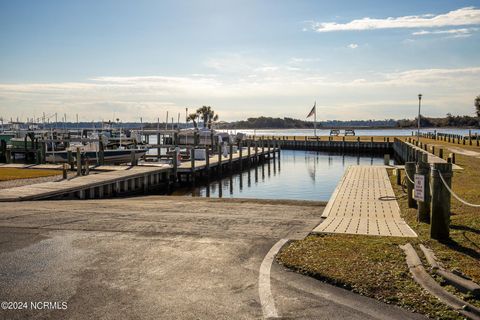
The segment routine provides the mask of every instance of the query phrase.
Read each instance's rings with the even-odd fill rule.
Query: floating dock
[[[385,167],[383,166],[350,166],[346,171],[329,201],[322,215],[325,220],[318,226],[314,229],[313,233],[334,233],[407,237],[416,237],[416,234],[400,216],[400,210]]]

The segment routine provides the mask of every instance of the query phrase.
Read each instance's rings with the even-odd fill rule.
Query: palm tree
[[[212,106],[203,106],[195,111],[197,116],[198,114],[203,121],[203,127],[211,129],[211,126],[213,121],[217,121],[219,117],[211,107]]]
[[[187,122],[188,122],[192,121],[194,125],[195,130],[198,126],[196,120],[198,116],[197,113],[192,113],[190,114],[189,114],[187,118]]]
[[[479,95],[475,98],[474,103],[474,105],[476,109],[477,118],[478,116],[480,119],[480,95]]]

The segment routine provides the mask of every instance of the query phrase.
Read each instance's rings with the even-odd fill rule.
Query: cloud
[[[354,49],[358,48],[358,44],[352,43],[348,45],[349,48]]]
[[[200,74],[177,76],[154,75],[150,76],[104,76],[73,82],[0,84],[0,116],[8,118],[40,116],[41,112],[67,114],[70,119],[77,112],[82,119],[112,119],[114,114],[123,120],[138,120],[141,115],[147,121],[152,121],[158,117],[163,118],[166,111],[171,114],[184,113],[185,108],[210,104],[221,113],[222,120],[233,120],[259,115],[304,117],[305,110],[299,107],[314,98],[330,108],[330,114],[334,115],[336,110],[338,118],[380,118],[389,117],[392,112],[400,117],[409,116],[411,100],[420,92],[425,93],[425,102],[431,106],[434,115],[443,115],[453,110],[465,114],[473,110],[471,100],[476,93],[480,79],[480,67],[415,69],[381,73],[343,74],[339,73],[327,74],[307,69],[291,68],[288,61],[283,65],[272,65],[265,70],[265,63],[252,64],[249,69],[259,71],[254,74],[239,74],[235,77],[224,77],[219,74],[208,75]],[[377,105],[383,101],[389,101],[382,109]]]
[[[459,38],[469,37],[473,34],[472,33],[479,30],[479,28],[458,28],[458,29],[436,30],[422,30],[415,32],[411,34],[415,36],[434,35],[450,35],[454,37]]]
[[[358,30],[388,29],[397,28],[433,28],[453,26],[476,25],[480,25],[480,10],[474,7],[465,7],[442,14],[435,15],[431,14],[416,15],[395,17],[391,17],[380,19],[367,17],[350,21],[346,23],[328,22],[312,22],[311,27],[314,31],[319,32],[347,31]]]

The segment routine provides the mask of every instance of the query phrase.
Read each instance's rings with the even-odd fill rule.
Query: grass
[[[19,179],[37,178],[42,177],[52,176],[61,174],[61,171],[57,170],[32,169],[14,168],[0,168],[0,181],[5,181]]]
[[[393,187],[404,219],[419,235],[418,239],[411,239],[349,235],[312,235],[302,240],[293,242],[286,246],[276,258],[279,262],[292,269],[367,296],[439,319],[464,319],[459,314],[442,304],[435,298],[421,289],[413,280],[407,269],[403,252],[397,245],[409,242],[418,248],[417,244],[422,243],[431,248],[442,264],[449,270],[457,270],[480,284],[480,209],[463,205],[452,197],[450,241],[440,242],[429,238],[429,225],[416,222],[417,209],[408,209],[406,196],[401,187],[395,184],[395,177],[390,175]],[[480,204],[480,158],[456,154],[456,163],[464,169],[454,173],[452,188],[462,198],[472,203]],[[422,139],[423,143],[457,147],[478,151],[478,147],[453,144],[436,140]],[[472,297],[460,294],[450,286],[446,286],[447,290],[478,306],[480,302]]]
[[[456,312],[448,308],[435,298],[423,290],[414,282],[409,273],[403,252],[398,246],[409,241],[402,238],[351,235],[311,235],[303,240],[292,242],[281,251],[277,257],[278,261],[287,267],[329,283],[348,289],[365,296],[371,297],[389,304],[394,304],[409,310],[427,315],[432,318],[443,319],[463,319]]]

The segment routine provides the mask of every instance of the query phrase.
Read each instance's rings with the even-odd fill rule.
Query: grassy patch
[[[32,169],[14,168],[0,168],[0,181],[5,181],[19,179],[36,178],[41,177],[52,176],[61,174],[61,171],[57,170]]]
[[[413,281],[406,266],[404,252],[397,246],[412,240],[402,238],[349,235],[312,235],[303,240],[292,242],[279,253],[277,260],[284,265],[297,271],[375,299],[391,304],[395,304],[415,312],[421,313],[433,318],[444,319],[463,319],[456,312],[446,307],[435,298],[423,290]]]

